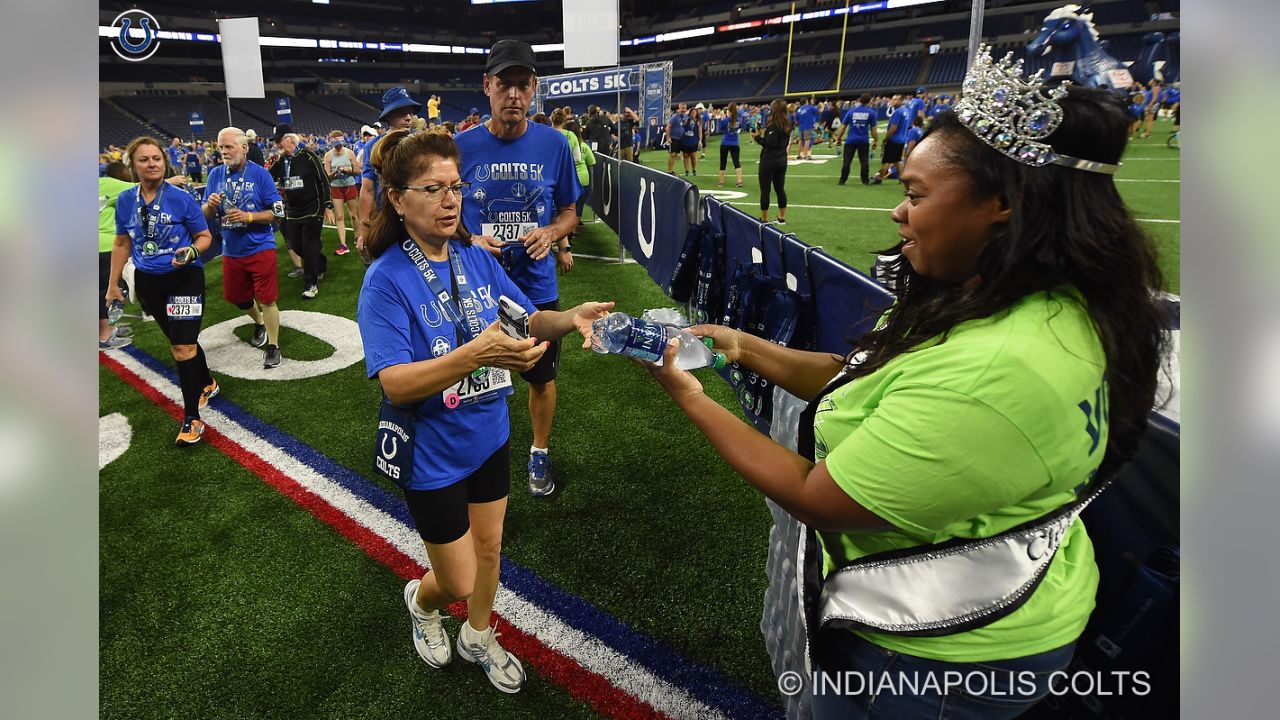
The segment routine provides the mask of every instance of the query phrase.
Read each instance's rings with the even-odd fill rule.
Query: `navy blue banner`
[[[289,97],[280,97],[275,102],[277,120],[277,124],[284,123],[292,123],[292,117]]]
[[[629,162],[621,162],[619,237],[623,246],[660,286],[665,288],[670,279],[684,242],[697,202],[696,188],[688,182],[655,169]]]
[[[193,111],[189,113],[189,124],[193,134],[199,134],[204,132],[204,120],[201,112],[197,111]]]
[[[793,235],[785,235],[773,225],[762,225],[757,219],[734,207],[713,198],[703,198],[702,218],[709,219],[714,228],[726,235],[725,287],[740,266],[760,263],[770,276],[786,278],[788,287],[813,302],[805,302],[791,346],[830,352],[843,355],[849,351],[849,340],[870,329],[892,300],[892,295],[874,280],[816,248],[806,245]]]
[[[663,64],[645,66],[643,84],[643,98],[639,105],[640,124],[639,129],[643,136],[642,142],[649,147],[651,128],[659,128],[666,123],[669,100],[667,91],[670,69],[664,62]],[[657,123],[651,126],[651,119],[656,119]]]
[[[603,220],[615,233],[619,233],[619,223],[622,179],[621,174],[621,161],[604,155],[597,155],[597,163],[590,169],[591,179],[589,203],[594,213]]]

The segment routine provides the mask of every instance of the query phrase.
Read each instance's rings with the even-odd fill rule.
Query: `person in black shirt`
[[[583,128],[583,133],[587,142],[592,143],[592,149],[596,154],[613,156],[612,148],[613,136],[618,131],[612,121],[595,105],[588,107],[588,118]]]
[[[288,124],[279,125],[270,140],[279,144],[283,155],[269,169],[285,200],[285,217],[283,233],[288,244],[302,259],[304,280],[303,298],[314,299],[318,293],[318,281],[327,269],[327,260],[323,253],[321,242],[322,223],[326,210],[332,208],[331,189],[321,160],[303,145],[301,139]]]
[[[635,134],[640,119],[631,108],[627,107],[623,111],[618,124],[618,136],[619,140],[618,151],[618,157],[623,160],[632,161],[638,161],[638,157],[633,156]]]
[[[778,195],[778,225],[785,225],[787,201],[784,185],[792,130],[785,101],[776,98],[770,106],[769,119],[764,131],[760,132],[753,126],[751,130],[752,139],[762,147],[759,163],[758,178],[761,195],[760,201],[761,221],[767,223],[770,203],[770,186]]]

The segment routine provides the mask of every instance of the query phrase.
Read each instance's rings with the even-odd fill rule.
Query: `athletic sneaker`
[[[120,338],[130,338],[133,334],[133,328],[128,325],[116,325],[113,330],[113,336]]]
[[[876,176],[870,180],[869,185],[878,185],[882,184],[883,180],[880,176]]]
[[[476,631],[470,627],[469,622],[464,621],[456,643],[459,656],[466,661],[480,664],[490,681],[496,688],[505,693],[514,694],[522,688],[526,675],[522,665],[516,657],[505,650],[498,642],[495,627],[490,627],[482,632]]]
[[[416,579],[408,582],[404,590],[404,600],[411,617],[411,625],[414,648],[421,659],[433,668],[441,668],[449,663],[451,659],[450,642],[442,623],[439,611],[424,613],[415,601],[416,592],[420,584],[420,580]]]
[[[335,255],[342,256],[348,254],[350,251],[347,245],[342,244],[337,247],[335,251]]]
[[[296,268],[288,272],[287,277],[292,278],[302,277],[304,273],[303,268]]]
[[[201,439],[206,427],[204,422],[198,419],[192,418],[187,418],[183,423],[176,438],[176,445],[182,447],[197,444]]]
[[[786,221],[782,218],[778,218],[775,222],[776,225],[786,225]]]
[[[318,294],[318,287],[314,284],[307,287],[302,293],[302,297],[309,299],[314,299]]]
[[[120,337],[114,333],[108,339],[99,341],[99,351],[109,351],[125,347],[131,344],[132,340],[126,337]]]
[[[253,347],[258,348],[262,347],[266,344],[268,339],[265,324],[255,324],[254,331],[250,343]]]
[[[534,452],[529,455],[528,467],[528,485],[530,494],[535,497],[550,495],[554,490],[555,485],[551,477],[551,464],[547,453],[539,452]]]
[[[212,398],[216,397],[220,392],[220,387],[215,379],[208,385],[204,387],[200,395],[198,407],[203,410]]]
[[[270,369],[279,366],[282,358],[282,354],[277,345],[273,344],[267,344],[264,355],[264,369]]]

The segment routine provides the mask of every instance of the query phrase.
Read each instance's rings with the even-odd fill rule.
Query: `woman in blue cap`
[[[381,195],[379,172],[370,161],[373,155],[373,149],[385,134],[373,139],[364,149],[358,207],[359,222],[356,233],[357,250],[367,263],[369,259],[364,249],[364,239],[371,225],[370,219]],[[396,86],[386,91],[382,99],[383,107],[379,120],[388,133],[394,129],[410,129],[418,113],[422,111],[423,105],[412,98],[404,86]]]

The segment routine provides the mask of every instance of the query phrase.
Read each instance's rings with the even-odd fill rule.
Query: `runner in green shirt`
[[[1111,177],[1125,148],[1128,117],[1121,101],[1103,90],[1070,87],[1056,103],[1064,115],[1042,134],[1021,136],[1016,119],[996,120],[1014,143],[967,125],[979,115],[947,111],[937,116],[908,160],[902,178],[906,197],[891,216],[899,226],[899,258],[890,273],[903,289],[876,329],[860,338],[845,357],[789,349],[723,326],[695,326],[693,333],[713,338],[717,350],[815,406],[813,462],[771,440],[707,397],[692,374],[675,369],[674,352],[650,372],[743,479],[821,536],[827,572],[857,557],[961,538],[986,538],[1070,504],[1096,473],[1109,473],[1134,454],[1154,401],[1162,346],[1168,340],[1150,290],[1162,286],[1152,244],[1125,208]],[[1069,528],[1040,585],[1022,607],[984,626],[936,637],[829,630],[812,639],[817,672],[931,674],[985,672],[992,682],[947,689],[925,684],[912,693],[813,694],[814,718],[913,717],[1014,718],[1047,694],[1049,675],[1067,666],[1094,605],[1098,576],[1088,535],[1079,519]],[[1025,142],[1051,145],[1042,153],[1019,153]],[[853,381],[825,389],[840,374]],[[982,103],[980,82],[973,103]]]

